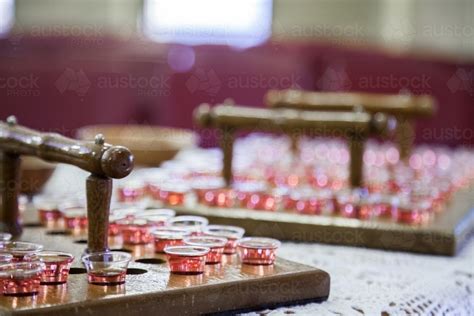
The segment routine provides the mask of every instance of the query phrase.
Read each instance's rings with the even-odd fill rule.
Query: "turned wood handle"
[[[127,176],[133,170],[133,155],[127,148],[120,146],[114,146],[104,143],[104,139],[99,134],[96,138],[95,142],[89,141],[82,141],[71,139],[55,133],[42,133],[16,124],[13,118],[9,118],[9,122],[0,122],[0,151],[20,155],[25,155],[36,156],[50,162],[56,162],[70,164],[90,172],[96,175],[118,179]]]
[[[433,115],[436,108],[434,99],[428,95],[412,96],[414,95],[392,94],[360,93],[346,92],[315,92],[287,89],[289,90],[269,90],[265,96],[265,101],[268,106],[274,108],[290,108],[304,110],[350,111],[357,107],[361,107],[366,111],[370,113],[380,112],[399,116],[410,117],[425,117]]]
[[[268,106],[272,108],[287,108],[303,110],[322,111],[349,111],[361,108],[368,113],[383,113],[392,115],[397,118],[398,124],[395,135],[399,145],[400,155],[401,159],[405,160],[409,157],[415,136],[413,122],[410,121],[415,118],[432,116],[436,109],[435,99],[428,95],[412,96],[414,95],[392,94],[360,93],[350,92],[315,92],[287,89],[289,90],[270,90],[265,96],[265,100]]]
[[[217,127],[222,131],[223,167],[222,174],[227,186],[232,184],[232,167],[234,132],[239,129],[278,131],[287,133],[294,138],[302,131],[313,135],[336,136],[345,136],[350,142],[351,161],[349,166],[350,170],[350,182],[353,187],[360,187],[362,183],[362,161],[365,139],[370,135],[385,135],[392,127],[385,114],[379,113],[372,115],[361,111],[343,112],[321,112],[286,109],[268,109],[254,108],[231,105],[219,105],[212,107],[207,104],[202,104],[194,112],[195,121],[203,127]]]
[[[48,161],[70,164],[91,172],[86,182],[88,225],[88,252],[98,252],[108,250],[108,232],[110,205],[112,190],[112,178],[122,178],[130,174],[133,168],[133,155],[126,147],[107,145],[103,136],[99,133],[93,142],[75,140],[53,133],[42,133],[17,125],[15,117],[9,117],[6,122],[0,122],[0,165],[2,169],[0,173],[1,206],[0,211],[0,228],[17,236],[21,234],[22,230],[19,219],[18,201],[19,187],[20,159],[21,155],[36,156]]]
[[[336,132],[343,134],[351,133],[366,134],[376,134],[378,135],[386,133],[389,129],[388,119],[385,115],[381,114],[373,116],[364,112],[325,112],[303,111],[288,109],[273,109],[255,108],[232,105],[218,105],[211,107],[207,104],[202,104],[195,110],[194,115],[195,121],[203,127],[212,127],[238,129],[280,130],[285,132],[298,131],[309,131],[313,134],[322,134]]]

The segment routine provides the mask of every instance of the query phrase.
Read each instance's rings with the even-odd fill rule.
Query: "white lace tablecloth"
[[[473,238],[455,258],[373,250],[360,248],[311,244],[283,243],[279,255],[285,258],[320,268],[331,274],[331,290],[329,299],[325,302],[263,311],[251,314],[258,315],[284,315],[288,314],[315,315],[383,315],[429,315],[474,315],[474,240]]]
[[[318,244],[300,244],[284,242],[278,253],[281,257],[320,268],[328,272],[331,277],[331,290],[329,299],[325,302],[252,312],[251,315],[285,315],[289,314],[314,315],[474,315],[474,238],[471,239],[456,257],[447,257],[424,255]],[[61,190],[65,192],[78,191],[84,192],[86,174],[77,168],[60,165],[46,188],[46,192]]]

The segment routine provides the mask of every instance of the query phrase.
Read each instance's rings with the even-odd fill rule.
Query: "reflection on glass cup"
[[[37,261],[31,262],[14,262],[6,264],[0,266],[0,282],[2,291],[4,295],[16,296],[35,295],[39,292],[41,279],[44,268],[44,263]]]
[[[92,253],[84,256],[82,260],[87,270],[89,283],[97,285],[116,285],[125,283],[126,271],[131,258],[131,254],[120,252],[101,252],[99,253]]]
[[[202,274],[204,271],[206,259],[206,255],[210,252],[210,249],[206,247],[188,246],[170,246],[163,249],[167,255],[169,265],[171,273],[178,274],[191,275],[198,274]]]
[[[74,256],[68,253],[61,252],[55,251],[43,251],[36,254],[39,260],[45,264],[45,268],[43,272],[41,280],[41,284],[51,285],[56,284],[62,284],[67,282],[71,265],[74,259]]]
[[[241,239],[237,243],[237,249],[242,262],[242,263],[246,264],[257,265],[269,265],[274,263],[277,248],[281,245],[280,241],[271,238],[255,237],[249,237]]]

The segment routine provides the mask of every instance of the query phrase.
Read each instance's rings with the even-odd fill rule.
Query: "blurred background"
[[[147,124],[192,128],[192,110],[202,102],[217,103],[231,97],[241,105],[263,106],[263,96],[267,90],[293,88],[323,91],[358,91],[433,95],[438,102],[438,115],[417,124],[417,142],[455,145],[474,145],[474,0],[443,1],[439,0],[252,0],[243,1],[197,0],[0,0],[0,118],[15,114],[21,124],[45,131],[54,131],[74,137],[78,128],[85,125],[106,123]],[[204,145],[212,145],[212,141],[203,137]]]

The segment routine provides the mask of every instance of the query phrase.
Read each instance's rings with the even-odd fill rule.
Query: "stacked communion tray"
[[[314,223],[313,236],[323,225],[327,230],[332,224],[334,234],[338,227],[347,227],[346,234],[353,228],[361,231],[370,226],[385,230],[389,235],[382,236],[385,244],[375,246],[391,248],[389,238],[424,230],[432,231],[445,217],[461,219],[474,205],[468,193],[474,179],[474,154],[473,150],[422,146],[414,148],[407,160],[401,160],[398,149],[393,144],[368,142],[363,157],[364,180],[362,187],[352,188],[349,183],[348,166],[350,156],[346,145],[342,141],[314,138],[304,138],[300,140],[298,156],[290,150],[291,140],[287,137],[262,134],[252,134],[236,141],[234,146],[233,183],[227,187],[221,176],[222,164],[222,153],[217,149],[185,151],[175,159],[155,169],[137,170],[129,179],[119,185],[117,196],[122,202],[139,201],[157,206],[169,205],[183,211],[212,216],[223,223],[240,223],[260,235],[289,239],[285,232],[285,224],[297,229]],[[266,231],[264,226],[258,232],[259,222],[278,227]],[[425,250],[414,247],[414,251],[436,252],[436,246]],[[416,244],[416,237],[408,237],[409,246]],[[436,235],[429,235],[423,239],[436,239]],[[462,194],[461,203],[455,198]],[[303,240],[306,229],[300,232]],[[361,246],[370,246],[363,240]],[[446,251],[439,247],[440,252]]]
[[[244,229],[235,226],[211,225],[205,217],[195,216],[175,216],[174,210],[144,208],[142,204],[116,204],[111,208],[109,238],[110,251],[88,253],[84,251],[87,235],[87,227],[89,219],[84,211],[84,201],[63,196],[37,196],[33,205],[22,205],[25,229],[20,241],[6,240],[12,236],[4,234],[0,243],[0,291],[0,312],[61,315],[72,312],[91,312],[109,315],[119,312],[134,315],[159,310],[166,314],[195,314],[262,309],[274,306],[289,305],[299,302],[319,302],[327,299],[329,292],[329,275],[324,271],[275,257],[280,243],[277,239],[246,236]]]
[[[110,199],[113,191],[112,180],[127,177],[133,169],[133,156],[127,148],[106,143],[103,135],[96,135],[95,141],[78,141],[55,134],[42,133],[17,125],[15,117],[10,117],[6,123],[0,121],[0,225],[0,314],[57,315],[91,313],[105,315],[139,315],[160,312],[167,315],[189,315],[264,308],[306,302],[318,302],[328,299],[330,283],[329,275],[324,271],[275,257],[280,242],[274,239],[246,236],[242,227],[211,225],[205,217],[176,216],[173,209],[151,208],[142,203],[116,203]],[[60,194],[60,190],[30,199],[19,198],[21,155],[40,157],[49,161],[65,163],[76,166],[91,173],[85,180],[86,194]],[[68,192],[77,192],[78,187],[71,185]]]
[[[165,163],[158,169],[138,171],[129,182],[123,183],[117,193],[120,201],[144,201],[156,206],[173,206],[178,212],[206,216],[214,222],[222,224],[239,223],[249,234],[296,241],[318,242],[447,255],[455,255],[474,228],[474,196],[469,192],[474,178],[474,152],[461,148],[455,150],[442,147],[413,147],[413,119],[431,116],[435,111],[435,101],[429,96],[393,95],[358,93],[334,93],[285,90],[268,92],[266,96],[267,109],[235,105],[231,99],[216,105],[202,104],[193,112],[196,123],[205,128],[213,128],[219,137],[221,150],[194,150],[183,153],[173,161]],[[395,135],[396,145],[379,142]],[[251,133],[245,138],[239,138],[239,132]],[[371,136],[377,138],[378,142],[370,141]],[[277,135],[258,134],[257,131]]]

